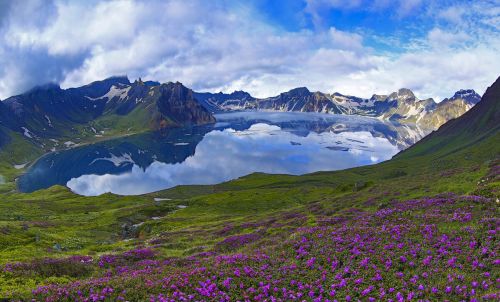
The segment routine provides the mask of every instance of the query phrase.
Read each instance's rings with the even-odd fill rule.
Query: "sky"
[[[128,1],[0,0],[0,100],[23,92],[35,86],[51,82],[58,82],[63,88],[79,86],[115,75],[128,75],[131,80],[179,81],[197,91],[226,92],[245,90],[258,97],[272,96],[296,87],[307,86],[311,91],[336,92],[363,97],[389,93],[403,87],[412,89],[419,98],[434,97],[437,101],[453,95],[456,90],[471,88],[481,94],[500,74],[500,0],[455,1],[445,0],[247,0],[172,0]]]

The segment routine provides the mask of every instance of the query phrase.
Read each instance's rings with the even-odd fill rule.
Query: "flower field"
[[[246,234],[232,234],[223,239],[212,251],[185,257],[165,258],[160,256],[154,244],[118,254],[108,254],[95,257],[74,257],[56,260],[44,259],[26,263],[10,263],[3,267],[4,273],[20,275],[42,270],[54,274],[61,269],[75,270],[75,275],[85,276],[86,272],[92,270],[94,274],[64,284],[40,286],[32,292],[37,301],[382,301],[498,301],[500,297],[500,258],[498,204],[495,199],[476,196],[459,196],[450,193],[429,198],[391,202],[374,211],[356,211],[356,215],[321,217],[314,225],[289,228],[285,233],[268,234],[268,225],[264,223],[253,226],[254,232]]]

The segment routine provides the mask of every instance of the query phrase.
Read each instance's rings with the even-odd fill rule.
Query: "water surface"
[[[400,150],[420,138],[422,131],[407,126],[395,125],[364,117],[310,113],[245,112],[216,114],[217,124],[180,128],[160,133],[147,133],[52,153],[40,158],[18,182],[21,191],[28,192],[58,184],[66,185],[76,193],[84,195],[97,195],[107,192],[126,195],[135,195],[187,184],[214,184],[234,179],[255,172],[292,174],[297,175],[319,171],[329,171],[376,163],[390,158]]]

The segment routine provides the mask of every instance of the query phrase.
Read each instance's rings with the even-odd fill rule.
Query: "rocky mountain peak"
[[[252,96],[247,92],[240,90],[239,91],[235,91],[230,94],[230,95],[232,98],[241,99],[245,99],[252,98]]]
[[[371,98],[370,99],[370,100],[375,101],[383,101],[387,100],[388,96],[387,95],[383,95],[373,94]]]
[[[35,93],[40,92],[54,91],[61,90],[59,84],[55,83],[47,83],[47,84],[36,86],[30,90],[25,93],[26,94],[31,94]]]
[[[390,99],[395,99],[403,101],[410,100],[415,100],[416,98],[413,92],[409,89],[405,88],[401,88],[396,92],[391,93],[389,96]]]
[[[414,96],[414,94],[410,89],[406,88],[400,88],[398,91],[398,95],[404,96],[402,95]]]
[[[160,87],[161,91],[165,92],[167,91],[180,97],[184,97],[187,93],[192,93],[191,89],[190,89],[186,87],[181,83],[177,81],[178,82],[168,82],[160,85]]]
[[[145,85],[141,78],[139,77],[134,83],[134,84],[141,85]]]
[[[309,89],[305,87],[297,87],[299,88],[295,88],[285,93],[282,93],[291,96],[293,96],[300,97],[309,95],[310,93]]]
[[[450,98],[447,98],[442,101],[445,102],[461,99],[465,100],[468,104],[474,105],[478,103],[481,99],[481,96],[478,94],[472,89],[462,89],[458,91]]]
[[[215,122],[215,118],[204,108],[202,107],[194,97],[194,94],[192,90],[186,87],[180,82],[169,82],[161,85],[159,90],[160,94],[158,99],[157,106],[161,114],[169,119],[181,124],[181,123],[196,124],[210,123]],[[159,121],[156,128],[164,128],[164,122]]]

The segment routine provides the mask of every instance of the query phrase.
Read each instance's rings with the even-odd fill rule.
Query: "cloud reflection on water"
[[[131,171],[117,175],[83,175],[68,182],[67,186],[75,192],[84,195],[97,195],[108,192],[126,195],[133,195],[151,192],[183,184],[214,184],[237,178],[255,172],[298,175],[319,171],[336,170],[370,164],[389,159],[398,152],[398,148],[382,137],[375,137],[368,131],[334,133],[334,132],[310,133],[303,137],[286,131],[282,131],[280,127],[263,123],[256,123],[246,130],[238,131],[231,129],[209,131],[196,148],[195,154],[181,163],[169,164],[156,161],[144,170],[134,165]]]

